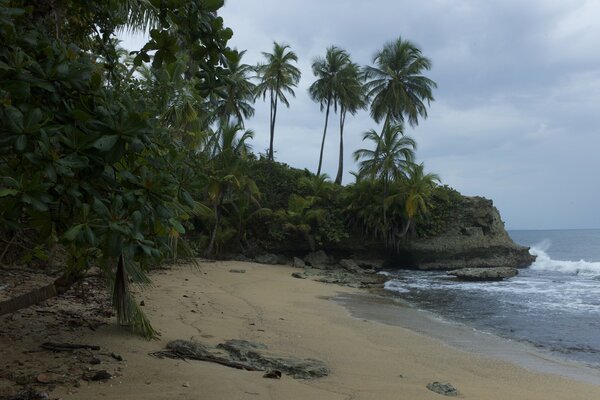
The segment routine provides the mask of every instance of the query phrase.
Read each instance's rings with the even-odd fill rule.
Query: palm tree
[[[407,170],[407,178],[403,183],[405,190],[405,209],[407,217],[406,225],[404,231],[405,235],[414,219],[414,218],[420,215],[424,215],[429,211],[430,205],[430,200],[434,189],[440,181],[440,177],[434,173],[424,173],[424,163],[419,164],[411,164]]]
[[[217,138],[213,143],[212,156],[211,160],[214,169],[213,173],[209,175],[209,182],[207,186],[207,192],[214,214],[214,222],[210,242],[206,251],[206,255],[212,255],[215,245],[221,217],[223,203],[226,197],[235,189],[244,189],[244,183],[247,176],[240,171],[241,160],[245,159],[250,151],[250,146],[245,142],[253,138],[254,132],[250,130],[245,130],[239,138],[238,134],[242,129],[240,125],[222,125],[217,133]]]
[[[375,56],[373,60],[375,67],[369,66],[365,67],[364,72],[367,80],[366,87],[368,97],[372,100],[370,109],[372,118],[378,123],[383,119],[385,124],[393,122],[398,123],[403,122],[406,118],[411,126],[418,126],[418,117],[427,118],[426,102],[428,106],[433,99],[432,90],[438,86],[434,81],[422,75],[423,71],[431,69],[431,61],[422,55],[421,50],[412,43],[399,37],[396,41],[388,42]]]
[[[257,86],[257,96],[262,96],[264,101],[268,93],[270,100],[270,142],[268,159],[274,161],[274,153],[273,146],[275,125],[277,110],[277,106],[280,101],[287,107],[289,107],[289,102],[286,96],[286,92],[295,97],[293,87],[297,86],[301,76],[300,70],[291,63],[298,60],[296,54],[290,50],[290,46],[286,44],[281,44],[274,42],[273,53],[262,52],[267,62],[257,65],[257,77],[261,80]]]
[[[236,123],[244,127],[244,119],[251,118],[254,114],[254,108],[252,105],[255,99],[254,94],[257,86],[248,79],[255,69],[251,66],[240,62],[246,51],[245,50],[238,53],[236,52],[228,63],[227,69],[228,73],[225,78],[222,90],[224,96],[221,96],[215,100],[214,111],[215,117],[224,124],[229,124],[232,117]]]
[[[355,161],[363,160],[359,162],[359,176],[381,181],[383,185],[383,226],[387,227],[386,201],[391,183],[406,177],[405,172],[413,162],[416,143],[412,138],[403,134],[403,126],[400,124],[384,124],[383,130],[380,136],[375,130],[371,130],[364,133],[363,140],[368,140],[372,142],[375,148],[373,150],[369,149],[360,149],[354,152],[354,157]]]
[[[320,104],[321,111],[325,110],[325,121],[317,171],[316,176],[321,175],[322,161],[331,104],[337,113],[339,93],[342,88],[340,86],[340,74],[344,67],[350,63],[350,58],[348,53],[344,50],[335,46],[327,47],[325,58],[317,57],[313,62],[312,67],[313,73],[317,79],[309,88],[309,94],[312,99]]]
[[[339,83],[338,98],[340,109],[340,118],[339,122],[340,130],[340,145],[339,152],[338,171],[336,176],[335,183],[341,185],[343,173],[343,155],[344,151],[343,138],[344,127],[347,113],[349,112],[354,116],[359,109],[366,107],[366,98],[364,93],[363,76],[360,72],[360,68],[356,63],[349,62],[344,66],[339,75]]]

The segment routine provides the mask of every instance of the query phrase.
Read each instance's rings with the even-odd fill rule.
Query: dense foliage
[[[317,174],[275,162],[273,142],[278,103],[290,106],[289,97],[300,78],[300,71],[294,64],[298,58],[288,45],[274,43],[273,53],[264,53],[265,63],[254,67],[241,63],[244,52],[230,49],[227,44],[233,33],[217,14],[223,0],[109,0],[102,2],[0,0],[0,152],[0,237],[5,244],[0,263],[11,246],[21,248],[25,261],[33,259],[57,261],[57,248],[64,278],[74,283],[94,267],[100,268],[112,288],[119,321],[151,337],[153,330],[129,293],[128,284],[148,282],[145,272],[156,265],[179,256],[199,254],[212,257],[231,252],[256,253],[287,240],[313,250],[362,234],[394,246],[412,237],[432,235],[442,231],[460,197],[454,190],[438,185],[439,178],[414,162],[416,142],[403,132],[403,119],[414,125],[427,115],[425,104],[432,100],[435,83],[420,74],[432,65],[413,44],[399,39],[386,45],[375,58],[376,67],[359,67],[345,50],[333,46],[312,65],[317,79],[309,93],[325,112],[324,139],[330,111],[339,114],[340,160],[335,183],[321,173],[322,147]],[[385,121],[380,131],[372,130],[363,135],[368,146],[355,152],[359,165],[356,183],[341,187],[345,117],[369,105],[375,121]],[[252,154],[251,141],[255,133],[245,128],[257,96],[270,99],[270,146],[266,159]],[[117,31],[149,31],[148,43],[129,55],[118,46]],[[193,252],[184,239],[192,241]]]

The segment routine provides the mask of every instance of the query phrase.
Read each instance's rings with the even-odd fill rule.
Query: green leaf
[[[62,235],[62,238],[67,241],[74,241],[80,233],[84,226],[83,224],[78,224],[73,226]]]
[[[0,197],[13,196],[17,195],[19,192],[20,191],[13,189],[4,188],[0,189]]]
[[[94,211],[103,217],[108,218],[111,216],[110,210],[108,208],[100,199],[96,198],[94,200],[93,207]]]
[[[119,137],[118,135],[108,135],[102,137],[94,142],[93,146],[103,152],[110,151],[118,141]]]
[[[27,136],[25,135],[19,135],[15,141],[15,142],[14,146],[16,151],[20,153],[24,151],[26,149],[27,143]]]
[[[12,106],[9,106],[5,108],[6,121],[8,128],[12,131],[16,133],[23,133],[23,115],[20,110]]]
[[[178,233],[183,234],[185,233],[185,229],[181,223],[177,220],[173,218],[172,217],[169,221],[174,229],[178,232]]]
[[[203,3],[202,3],[206,10],[211,11],[216,11],[224,5],[224,0],[204,0]]]

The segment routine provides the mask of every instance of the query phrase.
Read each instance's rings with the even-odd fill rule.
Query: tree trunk
[[[335,183],[341,185],[342,181],[343,173],[343,132],[345,123],[346,111],[344,107],[340,107],[340,142],[339,159],[337,177],[336,175]]]
[[[36,304],[64,293],[75,283],[82,279],[83,275],[65,273],[53,282],[47,285],[27,293],[5,301],[0,302],[0,315],[9,314]]]
[[[331,97],[329,97],[327,101],[326,115],[325,120],[325,124],[323,134],[322,142],[320,152],[319,162],[318,166],[317,175],[318,177],[321,173],[322,162],[323,156],[324,146],[325,142],[328,123],[328,119],[330,110]]]
[[[220,194],[213,205],[213,209],[215,216],[215,223],[211,235],[211,239],[208,247],[206,253],[207,256],[211,256],[213,253],[220,220],[220,205],[222,200],[222,196]]]

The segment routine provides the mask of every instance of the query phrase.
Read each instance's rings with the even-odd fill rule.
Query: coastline
[[[153,324],[161,334],[158,340],[146,341],[117,328],[113,322],[94,331],[85,330],[78,333],[77,340],[92,343],[121,355],[125,361],[119,364],[114,378],[104,383],[82,382],[77,386],[59,385],[50,398],[79,399],[119,398],[128,399],[202,398],[207,399],[375,399],[441,399],[440,395],[428,390],[425,385],[434,381],[448,382],[458,389],[461,399],[575,399],[600,398],[600,386],[555,375],[537,372],[498,358],[457,349],[437,339],[401,326],[388,325],[365,318],[352,317],[335,296],[363,296],[367,291],[294,278],[290,275],[301,270],[291,267],[232,262],[201,262],[199,267],[179,266],[153,274],[153,285],[137,295]],[[261,372],[243,371],[208,362],[159,359],[148,354],[164,349],[168,342],[176,339],[197,340],[212,346],[229,339],[242,339],[262,343],[278,354],[323,360],[332,371],[328,377],[309,380],[297,380],[285,375],[280,380],[264,379]],[[23,346],[0,337],[0,343],[8,352],[22,350]],[[52,341],[67,340],[58,334]],[[36,340],[36,333],[22,340]],[[230,272],[234,269],[246,272]]]
[[[447,320],[430,311],[418,309],[400,299],[394,299],[392,296],[360,293],[337,295],[333,300],[344,306],[348,313],[355,318],[363,318],[378,322],[383,324],[405,328],[459,350],[512,363],[532,371],[550,374],[596,385],[600,385],[600,368],[594,367],[581,362],[570,360],[543,349],[537,348],[531,344],[499,336],[493,333],[480,330],[459,322]]]

